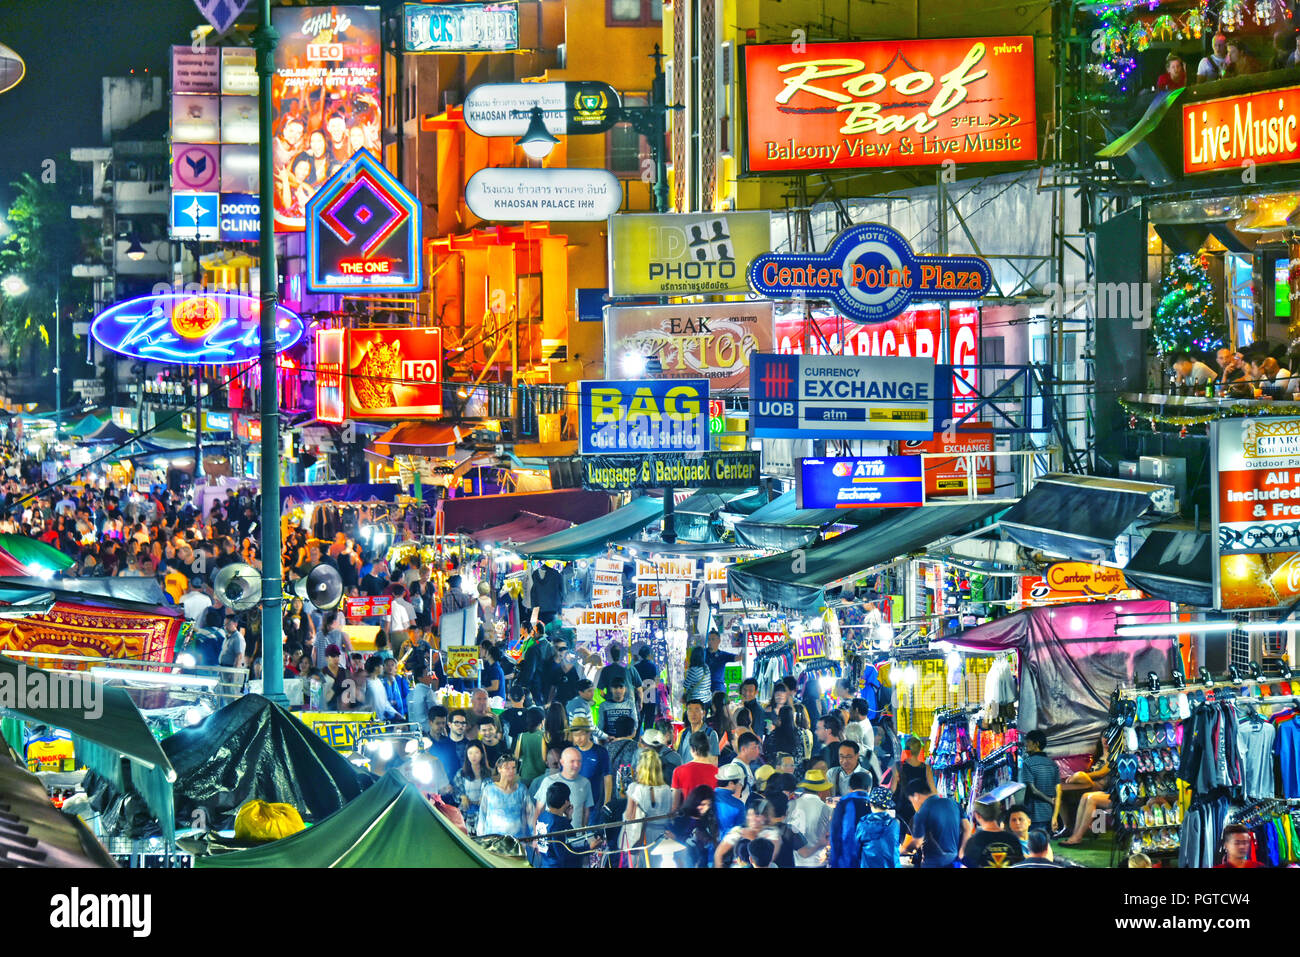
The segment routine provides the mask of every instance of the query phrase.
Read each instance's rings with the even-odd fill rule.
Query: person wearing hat
[[[744,825],[746,808],[744,794],[746,787],[746,780],[744,770],[738,763],[733,762],[720,768],[717,773],[717,785],[715,789],[715,809],[720,833],[727,833],[731,828]]]
[[[883,787],[875,787],[869,792],[867,802],[871,811],[859,820],[856,827],[855,836],[859,849],[859,867],[870,868],[899,868],[900,825],[894,814],[894,802],[892,792]]]
[[[608,752],[603,746],[594,743],[592,735],[594,727],[589,716],[580,714],[573,718],[566,730],[581,756],[581,764],[580,773],[588,782],[597,805],[596,813],[612,799],[613,778]],[[600,823],[594,818],[592,823]]]
[[[789,807],[788,818],[790,826],[804,838],[806,855],[802,851],[794,857],[795,867],[814,867],[825,866],[820,852],[829,845],[829,833],[832,810],[828,802],[833,798],[832,787],[824,772],[819,769],[812,769],[806,772]]]
[[[759,792],[765,791],[769,780],[773,775],[777,773],[776,769],[770,765],[764,764],[757,768],[754,773],[755,783],[755,790]]]
[[[1003,829],[1000,810],[997,804],[978,802],[974,805],[978,829],[967,838],[962,849],[962,865],[968,868],[1009,868],[1023,859],[1023,853],[1017,836]]]
[[[671,782],[671,774],[682,763],[680,756],[671,745],[673,727],[670,719],[665,718],[656,720],[654,727],[647,728],[641,739],[643,746],[655,751],[659,758],[664,777]]]

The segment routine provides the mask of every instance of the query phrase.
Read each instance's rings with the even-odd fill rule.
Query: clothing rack
[[[1231,822],[1249,827],[1269,821],[1278,816],[1300,810],[1300,798],[1270,798],[1252,802],[1234,812],[1231,817]]]

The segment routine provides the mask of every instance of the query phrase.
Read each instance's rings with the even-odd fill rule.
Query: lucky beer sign
[[[746,110],[746,161],[749,172],[939,165],[948,157],[962,163],[1028,161],[1037,159],[1033,37],[1010,37],[756,45],[742,46]]]

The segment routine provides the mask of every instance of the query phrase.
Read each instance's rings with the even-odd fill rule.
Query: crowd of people
[[[1210,39],[1211,50],[1200,58],[1194,75],[1189,74],[1187,56],[1174,50],[1166,54],[1164,71],[1155,82],[1156,90],[1176,90],[1195,83],[1209,82],[1235,76],[1242,76],[1274,70],[1290,69],[1300,65],[1300,52],[1297,48],[1296,30],[1287,25],[1274,32],[1272,47],[1258,58],[1252,54],[1250,43],[1244,38],[1217,33]]]
[[[1216,351],[1213,366],[1190,353],[1179,353],[1173,357],[1173,388],[1195,395],[1206,394],[1207,387],[1214,395],[1230,398],[1254,398],[1291,401],[1300,393],[1300,374],[1292,373],[1290,366],[1300,367],[1300,355],[1288,357],[1285,348],[1273,346],[1266,342],[1258,342],[1244,347],[1239,351],[1224,347]]]

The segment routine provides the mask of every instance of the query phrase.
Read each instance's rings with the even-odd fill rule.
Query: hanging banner
[[[1221,419],[1212,424],[1211,443],[1214,454],[1212,513],[1216,561],[1214,566],[1217,607],[1234,610],[1271,608],[1294,603],[1300,596],[1300,417]]]
[[[751,357],[750,411],[753,436],[764,438],[932,439],[938,427],[951,417],[951,367],[922,358],[896,358],[785,356],[757,354]]]
[[[598,585],[621,586],[623,580],[624,562],[616,559],[595,559],[593,574],[593,582]]]
[[[580,453],[587,454],[706,451],[709,446],[708,398],[709,380],[666,379],[625,381],[583,381],[580,385]]]
[[[303,231],[307,203],[329,178],[361,148],[382,156],[380,68],[381,64],[380,11],[379,6],[329,5],[305,7],[273,7],[271,23],[280,36],[275,49],[275,74],[272,80],[274,142],[275,220],[277,231]]]
[[[973,256],[933,256],[916,254],[901,233],[884,224],[870,223],[851,227],[836,235],[824,252],[770,253],[756,257],[749,266],[749,285],[762,296],[784,299],[803,298],[830,301],[843,316],[867,324],[889,320],[904,312],[913,301],[950,300],[974,300],[985,296],[992,285],[992,272],[986,260]]]
[[[930,458],[924,460],[926,497],[967,496],[969,491],[966,457],[955,457],[972,452],[993,452],[993,432],[974,431],[982,426],[975,423],[964,423],[956,433],[939,433],[930,441],[911,440],[900,443],[899,451],[902,455],[953,454],[952,458]],[[993,461],[990,455],[980,455],[975,461],[976,490],[979,495],[993,492]],[[954,401],[954,415],[961,415]]]
[[[650,453],[635,457],[619,455],[588,455],[581,459],[583,486],[588,489],[612,491],[655,488],[703,488],[754,485],[760,480],[758,453],[721,453],[707,452],[702,454]]]
[[[797,44],[745,45],[741,47],[745,116],[745,165],[748,173],[938,165],[948,158],[962,164],[1037,160],[1034,38],[1029,36]]]
[[[541,110],[545,130],[556,136],[606,132],[623,119],[619,94],[606,83],[594,81],[566,81],[562,82],[492,84],[477,85],[468,94],[463,105],[463,117],[467,126],[478,135],[521,137],[528,131],[534,107]]]
[[[749,388],[749,357],[754,352],[773,352],[773,310],[771,302],[743,302],[657,306],[610,306],[605,313],[606,374],[619,374],[631,363],[641,369],[647,359],[657,359],[662,371],[637,373],[649,378],[707,377],[714,392]]]
[[[880,456],[876,457],[851,457],[827,459],[805,458],[801,460],[797,487],[797,505],[802,509],[893,507],[914,507],[924,505],[924,483],[921,458],[902,456]]]
[[[617,297],[739,293],[748,292],[747,269],[754,258],[771,251],[771,213],[762,211],[697,214],[622,214],[609,218],[609,295]]]
[[[404,50],[409,53],[498,52],[518,49],[518,8],[515,2],[491,3],[408,3],[403,6],[404,28]]]
[[[412,292],[423,289],[420,248],[422,215],[420,203],[376,158],[363,148],[332,176],[308,202],[306,208],[307,290],[322,293]]]

